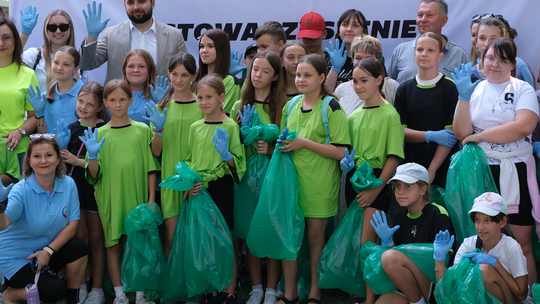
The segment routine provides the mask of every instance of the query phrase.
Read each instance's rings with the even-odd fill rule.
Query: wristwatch
[[[19,132],[21,133],[23,137],[26,136],[26,131],[24,129],[20,128],[18,128]]]

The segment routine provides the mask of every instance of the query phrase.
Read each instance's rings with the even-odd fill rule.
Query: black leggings
[[[54,253],[49,262],[49,267],[56,273],[66,266],[66,264],[71,263],[83,257],[88,255],[88,247],[82,239],[75,237],[67,242],[64,246],[55,253]],[[42,272],[38,281],[38,289],[41,302],[50,303],[55,303],[66,297],[67,288],[63,280],[58,277],[58,275],[53,276],[47,272]],[[28,284],[34,284],[35,275],[32,271],[29,263],[28,263],[9,279],[5,278],[5,283],[8,287],[17,288],[24,288]]]

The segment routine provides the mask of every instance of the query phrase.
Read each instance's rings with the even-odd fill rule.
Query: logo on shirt
[[[69,216],[69,207],[64,207],[62,210],[62,216],[63,216],[65,221],[67,221]]]

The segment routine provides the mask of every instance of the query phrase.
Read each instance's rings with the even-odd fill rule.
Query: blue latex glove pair
[[[71,131],[65,123],[63,119],[59,120],[61,121],[57,121],[57,125],[55,129],[54,127],[54,132],[56,136],[56,140],[58,143],[60,149],[67,149],[67,147],[70,141],[71,137]]]
[[[34,109],[35,113],[35,116],[39,118],[44,116],[45,111],[45,107],[47,102],[46,98],[44,94],[43,95],[41,94],[39,86],[35,85],[35,91],[34,88],[31,84],[27,91],[28,94],[25,94],[25,97],[30,104],[31,104]]]
[[[446,129],[442,129],[444,130],[436,131],[427,131],[425,135],[426,143],[435,142],[439,145],[442,145],[448,147],[452,147],[457,143],[457,139],[453,131]]]
[[[161,136],[163,135],[164,123],[165,125],[167,114],[167,108],[163,109],[163,114],[160,113],[155,103],[151,100],[150,100],[146,103],[145,108],[146,112],[149,117],[143,117],[144,120],[151,122],[154,126],[154,130],[156,135]],[[157,132],[160,131],[162,132]]]
[[[110,19],[110,18],[105,19],[107,20],[101,21],[102,4],[100,3],[96,10],[96,1],[93,1],[92,8],[89,3],[87,4],[88,14],[84,9],[82,10],[86,23],[87,31],[88,35],[97,37],[105,28]]]
[[[220,155],[222,160],[224,161],[228,161],[232,159],[232,155],[228,150],[228,142],[229,136],[230,135],[226,134],[226,129],[223,129],[219,127],[216,128],[217,135],[212,135],[213,140],[214,142],[214,146],[217,151]]]
[[[471,68],[472,62],[467,64],[461,64],[461,71],[456,68],[454,69],[454,73],[452,73],[452,77],[455,83],[458,90],[459,95],[459,99],[469,101],[474,90],[481,80],[480,79],[473,83],[471,81]]]
[[[345,156],[340,162],[340,164],[341,170],[347,173],[354,169],[355,165],[354,159],[355,153],[355,148],[353,148],[352,152],[350,155],[348,149],[345,149]]]
[[[373,218],[370,222],[375,231],[381,240],[383,246],[389,246],[393,241],[393,233],[401,227],[398,225],[394,226],[393,228],[389,228],[386,216],[384,211],[382,211],[382,217],[378,210],[373,214]]]
[[[340,43],[338,39],[336,39],[336,46],[335,48],[331,40],[329,43],[330,45],[330,51],[327,47],[325,49],[329,56],[331,60],[332,65],[331,69],[340,72],[345,63],[347,58],[347,52],[345,49],[345,42],[343,41],[340,46]]]
[[[21,18],[21,32],[30,35],[37,24],[38,16],[39,18],[39,13],[36,12],[36,6],[29,5],[25,5],[24,10],[20,10]]]
[[[254,105],[252,106],[248,104],[249,105],[244,105],[243,110],[244,113],[242,114],[243,113],[239,110],[238,109],[238,114],[241,119],[241,121],[242,127],[246,126],[248,127],[252,127],[252,123],[251,119],[255,111],[255,107]]]
[[[233,51],[231,51],[230,60],[230,65],[229,74],[231,75],[235,75],[245,70],[247,70],[247,66],[240,66],[240,60],[242,60],[243,55],[242,51],[239,56],[238,54],[238,50],[236,49]]]
[[[447,254],[452,247],[453,244],[455,239],[454,235],[450,235],[449,230],[444,230],[446,231],[441,231],[436,235],[435,240],[433,244],[434,250],[434,256],[433,256],[435,260],[440,262],[444,262]]]
[[[86,147],[88,154],[88,159],[97,159],[99,153],[104,143],[105,139],[105,137],[99,142],[97,141],[98,137],[98,129],[96,128],[94,133],[92,135],[92,131],[91,127],[87,127],[89,129],[84,131],[84,137],[80,136],[79,139],[83,142]]]
[[[151,96],[155,103],[158,103],[165,98],[166,95],[173,83],[169,83],[169,79],[164,76],[157,76],[156,79],[156,89],[151,83],[150,86]]]

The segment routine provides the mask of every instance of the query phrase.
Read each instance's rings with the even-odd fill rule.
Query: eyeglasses
[[[54,24],[48,24],[46,27],[49,32],[56,32],[58,28],[59,28],[61,32],[65,32],[68,31],[71,25],[69,24],[62,24],[58,25]]]
[[[510,61],[505,59],[501,60],[498,60],[491,56],[486,56],[485,59],[489,61],[492,64],[496,63],[500,66],[507,66],[511,64],[511,62]]]
[[[32,134],[29,136],[30,140],[35,140],[40,138],[51,139],[56,139],[56,135],[54,134],[49,133],[41,134],[35,133],[37,134]]]
[[[392,189],[394,192],[398,192],[402,190],[402,188],[405,192],[409,192],[410,191],[418,185],[414,184],[407,184],[403,185],[399,184],[394,184],[392,185]]]
[[[492,17],[494,17],[500,19],[504,16],[499,14],[495,15],[492,13],[485,13],[483,14],[477,14],[472,17],[472,19],[473,21],[478,19],[482,19]]]
[[[1,38],[1,39],[4,44],[8,44],[12,42],[13,38],[13,36],[9,34],[4,34]]]

